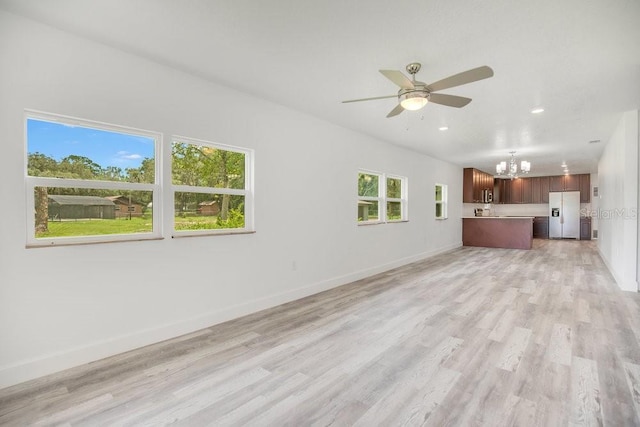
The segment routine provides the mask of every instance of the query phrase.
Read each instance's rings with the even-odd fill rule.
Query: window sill
[[[171,238],[179,238],[196,237],[217,236],[240,235],[255,234],[257,231],[253,230],[231,231],[225,230],[227,231],[213,232],[188,232],[173,234]]]
[[[356,225],[360,226],[364,226],[381,225],[387,224],[406,223],[410,221],[408,220],[395,220],[391,221],[387,221],[367,222],[360,222]]]
[[[25,248],[29,249],[48,248],[52,247],[69,246],[88,245],[105,244],[118,243],[137,242],[144,241],[163,240],[165,237],[155,237],[142,238],[138,237],[137,238],[106,240],[90,240],[82,241],[76,240],[70,241],[58,240],[54,241],[48,240],[44,242],[30,243],[25,244]]]

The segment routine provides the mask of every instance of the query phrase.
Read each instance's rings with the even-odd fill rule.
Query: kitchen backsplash
[[[549,216],[549,204],[489,204],[487,205],[479,203],[464,203],[462,214],[464,216],[474,216],[474,209],[478,208],[485,209],[489,208],[491,212],[491,216]],[[581,212],[588,212],[592,205],[588,203],[581,203]]]

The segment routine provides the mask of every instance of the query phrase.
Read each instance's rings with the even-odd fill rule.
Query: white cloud
[[[124,160],[137,160],[142,158],[141,154],[130,153],[126,151],[120,151],[116,153],[118,158]]]

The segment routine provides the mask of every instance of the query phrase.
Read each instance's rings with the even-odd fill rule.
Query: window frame
[[[378,177],[378,196],[359,196],[357,185],[356,188],[357,201],[374,201],[378,203],[378,220],[360,221],[358,216],[356,216],[357,225],[369,225],[393,223],[408,222],[408,178],[397,174],[388,174],[381,172],[374,171],[360,168],[362,169],[358,169],[356,184],[361,174],[370,175]],[[396,179],[401,181],[401,198],[392,198],[387,196],[387,179]],[[401,206],[401,219],[388,219],[387,202],[400,202]]]
[[[366,220],[360,221],[358,215],[356,215],[356,220],[359,225],[367,225],[384,223],[383,218],[386,218],[386,207],[382,195],[384,194],[382,190],[387,188],[382,182],[386,182],[382,173],[367,170],[363,169],[359,169],[356,181],[356,189],[357,201],[374,202],[378,203],[378,220]],[[358,183],[361,174],[364,175],[369,175],[377,177],[378,181],[378,196],[360,196],[358,187]]]
[[[434,197],[434,215],[436,220],[444,220],[448,219],[448,185],[445,184],[435,183],[434,188],[435,192]],[[436,196],[437,192],[437,187],[441,187],[442,200],[438,201]],[[437,214],[437,205],[441,205],[441,214],[439,217]]]
[[[36,187],[79,188],[107,190],[151,191],[154,206],[162,206],[161,166],[163,139],[161,133],[152,131],[57,114],[25,109],[23,116],[24,142],[24,177],[26,196],[26,247],[45,247],[65,245],[85,244],[163,239],[161,209],[152,209],[152,231],[139,233],[36,238],[34,214],[35,210],[35,200],[34,193]],[[145,137],[154,140],[154,183],[132,183],[120,181],[111,181],[30,176],[28,170],[28,158],[29,154],[28,139],[28,123],[29,119],[82,127]]]
[[[246,148],[217,143],[205,140],[177,135],[172,135],[170,139],[170,147],[168,151],[169,164],[167,178],[170,191],[169,195],[171,210],[169,217],[172,238],[214,235],[245,234],[255,233],[254,218],[254,179],[253,175],[254,165],[254,150]],[[173,146],[175,142],[197,145],[205,145],[217,149],[244,154],[244,189],[237,189],[218,187],[211,187],[180,185],[173,184]],[[179,192],[207,194],[235,195],[244,197],[244,228],[189,230],[175,230],[175,194]]]
[[[408,179],[405,177],[397,175],[387,174],[389,175],[385,175],[385,216],[386,222],[392,223],[395,222],[404,222],[408,221],[408,196],[407,198],[408,190]],[[401,184],[401,193],[400,198],[395,198],[387,197],[387,179],[393,179],[400,180]],[[387,204],[389,202],[399,202],[401,207],[401,218],[392,220],[393,219],[388,219]]]

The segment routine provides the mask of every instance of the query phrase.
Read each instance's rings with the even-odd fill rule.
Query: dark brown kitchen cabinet
[[[591,240],[591,218],[587,217],[581,217],[580,222],[580,239],[583,240]]]
[[[499,204],[504,204],[505,196],[504,192],[505,190],[505,184],[504,179],[495,179],[494,181],[493,202]]]
[[[522,189],[522,199],[521,203],[525,204],[529,204],[532,203],[533,197],[533,181],[532,183],[533,178],[522,178],[521,180],[520,178]]]
[[[540,182],[540,177],[533,177],[535,178],[530,178],[531,186],[531,203],[541,203]]]
[[[540,202],[537,203],[549,203],[550,180],[550,177],[539,177],[540,181]],[[535,203],[537,202],[532,202]]]
[[[590,174],[583,174],[579,176],[580,203],[590,203],[590,194],[591,190],[590,185]]]
[[[586,181],[586,185],[589,186],[589,182],[588,174],[586,174],[587,178],[584,178],[585,175],[569,175],[553,176],[549,177],[550,181],[550,191],[554,192],[559,191],[582,191],[583,181]]]
[[[493,181],[494,179],[492,175],[473,168],[465,168],[463,171],[463,203],[480,203],[485,202],[483,195],[485,190],[492,192],[494,185]]]
[[[550,190],[551,192],[555,192],[564,191],[564,176],[551,176],[550,179]]]
[[[518,204],[523,203],[523,179],[514,179],[510,181],[511,186],[510,191],[510,203],[514,204]]]
[[[579,191],[580,189],[580,175],[566,175],[562,178],[564,178],[564,191]]]
[[[548,239],[548,220],[549,222],[547,215],[542,217],[534,217],[533,224],[533,238],[539,238]]]
[[[549,177],[535,177],[529,179],[531,183],[531,202],[527,201],[526,195],[523,195],[524,203],[532,203],[537,204],[548,203],[549,183],[550,182]],[[527,191],[525,188],[523,191]]]
[[[511,204],[512,202],[511,194],[512,186],[512,180],[508,179],[504,179],[504,203],[507,204]]]
[[[468,203],[472,203],[474,200],[474,169],[470,168],[465,168],[463,171],[463,202]]]
[[[512,180],[508,179],[498,179],[499,184],[495,187],[498,189],[498,203],[505,204],[509,204],[513,203],[511,194],[512,192]]]
[[[505,204],[512,204],[519,203],[526,204],[530,203],[539,204],[545,204],[549,202],[549,191],[580,191],[581,203],[588,203],[590,200],[590,174],[582,174],[580,175],[569,175],[551,176],[511,179],[498,178],[494,180],[490,175],[491,179],[489,183],[493,189],[493,199],[494,203]],[[481,191],[478,196],[481,199]]]

